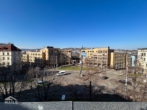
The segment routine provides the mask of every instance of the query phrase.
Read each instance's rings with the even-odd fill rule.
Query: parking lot
[[[57,72],[58,74],[58,70],[54,69],[50,70],[47,71],[49,71],[53,73],[54,73],[52,77],[54,77],[55,80],[53,81],[59,83],[65,86],[68,85],[73,84],[71,85],[77,84],[81,84],[79,85],[83,84],[83,83],[91,80],[92,82],[92,84],[97,85],[104,86],[108,88],[113,89],[117,88],[119,86],[117,82],[119,80],[125,79],[125,75],[122,75],[124,74],[120,71],[116,71],[111,69],[106,69],[108,70],[97,73],[93,76],[87,80],[82,80],[82,78],[80,78],[80,71],[74,70],[76,71],[71,70],[73,71],[69,70],[66,70],[67,73],[71,73],[70,74],[59,76],[56,75]],[[82,74],[84,75],[86,75],[82,77],[84,78],[86,76],[87,72],[88,71],[82,71]],[[107,76],[107,78],[104,78],[102,77]],[[92,71],[88,72],[90,73],[94,72]],[[50,77],[49,75],[48,77]]]

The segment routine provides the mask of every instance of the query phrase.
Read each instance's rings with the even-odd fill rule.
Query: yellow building
[[[60,53],[60,49],[59,48],[55,48],[47,46],[47,47],[44,48],[39,51],[43,53],[44,53],[45,57],[44,56],[45,60],[45,65],[49,66],[54,67],[57,65],[58,66],[60,62],[59,61]]]
[[[21,59],[22,63],[22,65],[29,64],[29,55],[25,53],[22,53]]]
[[[126,56],[127,54],[126,53],[116,52],[111,52],[110,64],[110,68],[119,69],[125,68],[126,66]]]
[[[131,59],[131,54],[127,54],[126,57],[126,63],[129,63],[128,64],[128,66],[132,66],[132,59],[131,61],[132,57]],[[127,64],[126,64],[126,65],[127,65]]]
[[[29,56],[29,61],[30,65],[35,66],[44,66],[45,64],[45,54],[39,51],[29,51],[25,53]]]
[[[60,65],[67,64],[71,63],[71,56],[72,56],[71,52],[72,54],[71,50],[62,50],[59,48],[55,48],[47,46],[47,47],[44,48],[39,51],[27,51],[26,53],[22,54],[22,62],[25,64],[27,64],[28,61],[30,65],[35,66],[46,66],[55,67]]]
[[[86,54],[86,58],[83,58],[83,63],[86,64],[93,65],[101,67],[109,67],[110,65],[110,52],[115,51],[113,50],[108,47],[103,47],[105,48],[94,48],[82,50],[82,54],[85,53]]]

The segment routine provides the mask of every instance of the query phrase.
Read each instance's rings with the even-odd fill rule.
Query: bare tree
[[[22,90],[25,88],[25,81],[26,77],[24,75],[23,79],[19,79],[22,80],[18,82],[18,78],[17,80],[18,76],[17,78],[18,74],[17,76],[11,73],[10,75],[8,71],[7,70],[7,69],[2,70],[4,71],[0,71],[4,74],[2,75],[3,77],[3,81],[0,85],[0,96],[1,94],[0,100],[3,101],[4,101],[5,98],[9,96],[12,96],[18,99],[19,98],[20,98]]]

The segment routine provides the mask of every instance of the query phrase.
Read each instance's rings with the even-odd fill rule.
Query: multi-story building
[[[21,50],[14,45],[12,44],[4,44],[0,45],[0,67],[5,67],[9,69],[7,70],[13,71],[17,71],[21,70],[22,67],[21,62]]]
[[[72,62],[72,50],[70,49],[64,49],[66,50],[61,50],[61,54],[62,52],[66,60],[66,64],[71,64]]]
[[[143,69],[147,69],[147,48],[139,48],[138,51],[138,55],[139,67],[140,65]]]
[[[45,64],[45,53],[43,53],[39,51],[27,51],[26,54],[27,57],[28,55],[28,61],[29,59],[30,66],[44,66]]]
[[[28,64],[29,64],[29,55],[25,53],[27,52],[23,52],[21,57],[22,65],[22,66]]]
[[[126,66],[132,66],[132,59],[131,54],[127,54],[126,57]]]
[[[127,68],[126,67],[126,57],[127,53],[117,52],[111,52],[111,56],[110,60],[111,58],[110,63],[110,68],[117,69]]]
[[[86,49],[82,50],[83,59],[83,63],[86,64],[92,65],[96,65],[100,67],[109,67],[110,65],[110,52],[115,51],[113,50],[108,47],[103,47],[105,48],[96,48]]]
[[[69,63],[70,60],[69,59],[70,54],[66,55],[66,53],[58,48],[55,48],[48,46],[44,48],[39,51],[40,50],[32,51],[28,51],[22,54],[22,62],[24,62],[24,64],[28,64],[26,63],[29,62],[29,65],[34,66],[45,66],[56,67],[56,66],[65,64]]]
[[[48,66],[55,67],[61,64],[60,63],[59,60],[60,62],[60,49],[58,48],[54,48],[49,46],[48,46],[44,48],[39,51],[45,54],[45,64]]]

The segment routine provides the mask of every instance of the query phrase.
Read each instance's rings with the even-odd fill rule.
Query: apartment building
[[[24,52],[20,55],[23,55],[21,56],[22,66],[28,64],[29,66],[29,56],[30,55],[26,54],[26,52]]]
[[[61,52],[64,56],[66,61],[66,64],[71,64],[72,62],[72,50],[70,49],[64,49],[66,50],[61,50]]]
[[[143,69],[147,69],[147,48],[139,48],[138,51],[138,55],[139,67],[140,65]]]
[[[0,46],[0,67],[6,67],[8,70],[13,71],[17,71],[21,70],[22,67],[21,62],[21,50],[14,45],[12,44],[3,44],[1,45]]]
[[[29,60],[30,66],[44,66],[45,64],[45,53],[43,53],[39,51],[27,51],[25,56],[28,56],[28,59],[25,61]]]
[[[115,51],[109,48],[111,47],[105,47],[103,48],[95,48],[80,50],[82,51],[83,61],[84,64],[93,65],[100,67],[109,67],[110,65],[110,52],[111,52]]]
[[[58,61],[62,61],[60,59],[60,49],[59,48],[55,48],[48,46],[40,50],[40,52],[44,53],[45,57],[45,64],[48,66],[55,67],[59,65],[60,65],[61,62]]]
[[[132,59],[131,54],[127,54],[126,57],[126,65],[131,66],[132,66]]]
[[[126,67],[126,57],[127,53],[117,52],[111,52],[110,64],[110,68],[117,69],[127,68]],[[129,58],[128,57],[128,59],[129,59]]]
[[[54,48],[50,46],[48,46],[40,50],[32,51],[28,51],[24,53],[22,53],[22,60],[23,64],[27,64],[28,61],[29,63],[29,65],[32,66],[47,66],[54,67],[65,64],[69,63],[70,59],[69,61],[69,56],[72,54],[68,54],[68,55],[67,57],[67,53],[63,53],[66,51],[63,51],[58,48]]]

